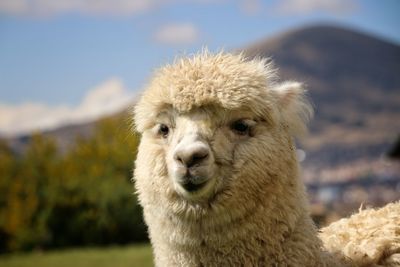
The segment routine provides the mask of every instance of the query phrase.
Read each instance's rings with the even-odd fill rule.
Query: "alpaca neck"
[[[227,217],[207,216],[195,220],[185,219],[181,217],[170,216],[166,214],[157,220],[151,220],[158,225],[150,225],[150,231],[153,243],[155,247],[156,261],[164,263],[168,261],[170,266],[239,266],[243,265],[248,266],[290,265],[307,266],[322,266],[321,243],[317,237],[316,231],[304,205],[301,199],[291,205],[283,202],[281,207],[276,203],[246,203],[248,208],[241,215],[231,219]],[[160,229],[168,230],[160,235]],[[152,228],[156,229],[153,236]]]

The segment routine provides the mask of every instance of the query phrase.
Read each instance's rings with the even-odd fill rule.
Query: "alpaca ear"
[[[277,85],[274,89],[277,95],[277,102],[279,109],[280,116],[283,124],[288,127],[290,133],[294,136],[304,135],[307,131],[307,125],[308,121],[312,118],[313,114],[313,109],[311,104],[305,95],[306,91],[301,83],[297,82],[284,82],[284,83]]]

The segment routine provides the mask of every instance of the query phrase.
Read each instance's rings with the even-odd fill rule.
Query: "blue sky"
[[[116,109],[130,101],[145,84],[154,68],[171,61],[177,55],[194,52],[206,45],[210,50],[239,48],[289,29],[315,24],[336,24],[360,30],[400,44],[400,1],[394,0],[376,1],[368,0],[283,0],[279,1],[243,0],[232,1],[226,0],[90,0],[0,0],[0,133],[14,133],[55,126],[63,123],[88,119]],[[109,110],[104,110],[104,105],[109,105]],[[112,99],[115,104],[109,104]]]

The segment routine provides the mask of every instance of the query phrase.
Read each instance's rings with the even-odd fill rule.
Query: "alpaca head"
[[[300,83],[292,82],[277,84],[275,80],[275,72],[265,60],[258,59],[248,60],[243,56],[224,53],[212,54],[204,52],[191,58],[179,60],[172,65],[166,66],[158,71],[135,108],[135,121],[137,130],[143,134],[136,164],[135,177],[140,197],[143,205],[150,203],[168,204],[174,212],[183,213],[201,207],[203,211],[210,207],[235,208],[228,205],[234,199],[240,199],[244,202],[257,202],[257,195],[276,196],[276,192],[294,183],[290,180],[296,175],[297,165],[293,140],[294,136],[304,131],[306,121],[311,113],[311,108],[303,96],[304,92]]]

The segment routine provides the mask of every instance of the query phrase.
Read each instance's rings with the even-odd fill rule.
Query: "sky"
[[[12,135],[25,133],[35,130],[54,128],[64,124],[88,121],[103,115],[112,113],[131,103],[145,86],[154,70],[178,56],[194,53],[204,47],[212,51],[238,49],[288,30],[318,24],[338,25],[362,31],[400,45],[400,1],[396,0],[248,0],[37,0],[0,0],[0,135]]]

